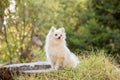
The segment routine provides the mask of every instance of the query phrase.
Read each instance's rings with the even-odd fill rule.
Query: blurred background
[[[120,1],[118,0],[0,0],[0,64],[3,63],[7,64],[11,63],[15,63],[28,62],[40,60],[45,60],[45,54],[44,50],[45,38],[47,34],[47,33],[51,26],[55,26],[56,28],[63,27],[65,28],[67,36],[67,44],[71,51],[77,54],[81,54],[82,51],[84,51],[99,50],[104,49],[108,55],[114,56],[118,63],[120,63]]]

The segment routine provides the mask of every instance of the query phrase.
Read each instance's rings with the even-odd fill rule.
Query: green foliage
[[[1,31],[3,26],[4,20],[4,16],[6,16],[4,12],[5,10],[9,5],[9,0],[1,0],[0,3],[0,29]]]
[[[0,3],[0,17],[4,15],[4,11],[9,5],[9,0],[1,0]]]
[[[93,8],[94,12],[96,13],[95,18],[99,20],[99,22],[105,25],[106,26],[108,26],[112,29],[120,29],[120,24],[119,26],[120,18],[120,2],[117,0],[112,1],[102,0],[98,1],[94,0],[90,0],[91,2],[90,6],[92,6],[89,8]]]
[[[120,8],[118,6],[120,5],[119,1],[115,0],[116,1],[108,1],[100,0],[102,1],[90,0],[86,0],[88,1],[84,3],[85,10],[80,10],[82,11],[80,12],[77,8],[76,12],[78,11],[80,13],[82,13],[84,11],[84,15],[81,17],[83,18],[77,17],[79,20],[78,24],[80,25],[78,27],[76,30],[71,28],[70,27],[67,31],[69,40],[68,38],[67,42],[68,40],[68,45],[73,51],[82,50],[90,50],[88,49],[92,48],[96,49],[94,48],[104,49],[108,51],[108,54],[113,53],[111,54],[118,55],[119,55],[120,47],[119,45],[120,41],[120,34],[119,18],[119,14]],[[83,21],[81,25],[79,24],[80,22],[81,18]],[[120,58],[119,56],[118,59]],[[78,14],[80,15],[82,14]]]
[[[119,15],[120,17],[120,2],[117,0],[112,1],[102,0],[98,1],[94,0],[89,0],[88,3],[87,7],[89,12],[94,11],[92,12],[93,14],[94,15],[90,16],[92,18],[88,20],[86,26],[88,26],[89,31],[91,36],[93,36],[92,45],[97,47],[98,48],[103,48],[107,50],[109,55],[111,53],[115,55],[116,55],[120,55],[119,50],[120,52],[120,45],[119,47],[120,43],[119,45],[120,41],[120,26],[119,24],[120,20]],[[92,23],[94,22],[90,20],[94,20],[96,21],[93,21],[97,23]],[[93,24],[98,24],[96,25],[91,25]],[[120,57],[118,56],[118,60]],[[91,32],[96,32],[94,33]]]

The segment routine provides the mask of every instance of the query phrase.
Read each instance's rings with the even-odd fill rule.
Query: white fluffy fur
[[[79,61],[76,55],[75,55],[71,52],[69,52],[71,51],[67,48],[65,38],[66,40],[66,36],[64,28],[61,28],[57,29],[53,27],[52,27],[49,32],[46,38],[45,50],[46,52],[47,60],[51,62],[51,64],[52,68],[57,70],[58,69],[61,67],[76,67],[79,63]]]

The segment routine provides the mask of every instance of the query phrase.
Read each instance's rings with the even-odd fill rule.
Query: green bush
[[[108,27],[112,29],[120,29],[120,24],[119,26],[120,18],[120,2],[117,0],[112,1],[104,0],[98,0],[100,1],[92,0],[88,0],[92,3],[89,5],[89,8],[92,8],[96,15],[95,14],[95,18],[100,22],[98,23],[102,23],[105,27]]]
[[[76,30],[71,28],[65,28],[67,29],[68,37],[67,42],[68,40],[68,45],[71,49],[76,51],[76,50],[80,49],[81,50],[89,50],[91,48],[95,48],[104,49],[108,51],[108,54],[112,53],[112,54],[116,55],[118,54],[119,56],[120,47],[120,27],[119,23],[120,21],[120,17],[119,19],[120,14],[119,10],[120,2],[116,0],[112,1],[107,1],[103,0],[99,1],[93,0],[86,0],[88,1],[84,4],[86,8],[84,11],[84,14],[82,18],[81,17],[77,17],[79,20],[78,24],[80,21],[81,23],[80,19],[84,20],[81,25],[79,23],[79,26]],[[81,13],[78,9],[75,11]]]

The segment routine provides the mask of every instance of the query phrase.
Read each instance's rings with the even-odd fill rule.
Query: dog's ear
[[[50,30],[52,32],[54,32],[56,29],[53,25]]]
[[[63,28],[62,26],[61,30],[64,34],[65,31],[64,26]]]

